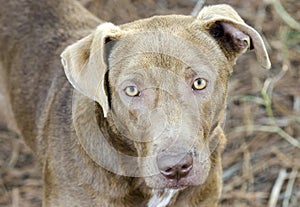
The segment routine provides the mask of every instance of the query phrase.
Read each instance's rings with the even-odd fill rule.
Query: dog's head
[[[63,63],[67,77],[75,88],[86,96],[100,104],[103,110],[103,114],[109,124],[122,138],[131,140],[137,152],[140,172],[150,187],[159,188],[175,188],[191,185],[199,185],[204,183],[210,171],[218,161],[218,154],[225,140],[221,126],[223,121],[228,81],[232,68],[238,56],[253,48],[258,60],[264,68],[269,68],[270,64],[267,53],[262,40],[258,33],[244,22],[232,8],[226,5],[218,5],[204,8],[197,17],[175,15],[154,17],[119,26],[107,22],[99,26],[94,33],[68,47],[62,54]],[[86,150],[92,157],[98,151],[94,146],[92,150]],[[145,160],[150,157],[151,163]]]

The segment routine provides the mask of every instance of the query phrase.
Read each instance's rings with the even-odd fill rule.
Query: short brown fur
[[[173,150],[184,150],[184,143],[189,141],[189,134],[193,139],[193,127],[200,128],[193,149],[195,154],[202,154],[199,150],[204,142],[210,150],[204,155],[208,156],[207,167],[202,167],[194,156],[193,172],[198,176],[189,179],[180,186],[172,186],[182,188],[171,201],[168,206],[195,206],[210,207],[217,206],[218,200],[221,194],[222,182],[221,153],[226,141],[222,128],[225,112],[228,80],[236,58],[251,47],[247,41],[248,35],[254,44],[254,48],[263,67],[269,68],[270,64],[265,48],[258,34],[254,30],[244,23],[232,8],[226,5],[207,7],[201,11],[198,17],[174,15],[155,17],[118,26],[108,24],[96,27],[103,22],[96,18],[74,0],[11,0],[0,3],[0,63],[1,75],[5,83],[6,98],[12,111],[16,129],[35,153],[42,167],[44,186],[43,206],[63,207],[80,206],[84,207],[99,206],[103,207],[114,206],[126,207],[139,206],[147,206],[153,188],[171,188],[164,177],[160,175],[134,177],[118,175],[107,170],[99,164],[99,149],[94,147],[99,145],[97,131],[100,127],[104,137],[115,149],[132,156],[146,156],[159,153],[170,145],[170,140],[158,139],[152,142],[139,142],[124,138],[136,135],[134,120],[138,120],[143,107],[153,110],[159,106],[165,111],[167,123],[171,126],[177,126],[182,111],[175,107],[170,110],[168,103],[173,99],[161,91],[149,93],[145,98],[148,102],[136,110],[128,109],[130,116],[127,115],[119,89],[126,77],[136,77],[135,63],[143,68],[140,74],[144,79],[143,84],[153,87],[163,87],[174,96],[183,98],[178,101],[186,105],[183,110],[182,131],[178,132],[184,141],[179,141]],[[177,84],[176,76],[183,80],[188,79],[196,72],[205,73],[212,78],[210,87],[197,100],[200,117],[195,117],[192,102],[184,91],[188,91],[184,85]],[[219,24],[225,28],[229,25],[233,27],[226,38],[220,38],[212,26]],[[96,68],[100,68],[99,85],[85,85],[84,78],[94,78]],[[241,50],[232,50],[223,43],[228,38],[232,38],[229,44],[244,41]],[[145,137],[152,136],[160,129],[157,125],[145,132]],[[105,58],[104,42],[108,40],[114,43]],[[83,128],[89,136],[79,137],[76,131],[77,125]],[[136,54],[129,58],[124,58],[129,54],[134,54],[136,50],[148,53]],[[168,36],[183,39],[184,43],[173,41]],[[187,71],[200,65],[204,67],[190,72],[187,76]],[[141,34],[151,32],[150,39]],[[64,68],[61,64],[59,56],[62,53]],[[126,171],[126,166],[120,163],[120,168]],[[169,82],[165,76],[171,72]],[[110,162],[114,163],[114,158],[107,157]],[[116,124],[116,119],[121,120],[121,125]],[[124,121],[126,126],[124,130],[120,130],[120,126],[124,126]],[[92,59],[98,50],[100,55]],[[192,90],[188,92],[197,97]],[[158,67],[159,71],[151,70]],[[74,112],[75,116],[76,127],[74,123]],[[165,137],[172,136],[166,133]],[[79,42],[73,43],[83,37]],[[195,120],[200,120],[196,125]]]

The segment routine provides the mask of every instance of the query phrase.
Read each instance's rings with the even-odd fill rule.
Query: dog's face
[[[110,54],[109,63],[109,89],[111,96],[111,112],[108,116],[108,120],[115,125],[124,137],[134,141],[139,157],[153,157],[158,167],[158,173],[146,178],[147,184],[152,187],[177,187],[202,184],[205,180],[212,164],[210,158],[211,150],[209,149],[210,137],[215,131],[223,117],[221,113],[225,106],[225,101],[228,79],[230,72],[230,66],[225,56],[220,49],[210,42],[208,35],[202,31],[192,29],[196,26],[193,18],[178,17],[176,22],[173,16],[155,18],[139,24],[148,30],[139,30],[116,41]],[[186,166],[188,173],[180,178],[172,175],[172,167],[176,166],[180,160],[186,160],[181,164]],[[143,165],[142,159],[140,164],[145,172],[154,166]],[[158,25],[165,23],[164,29],[159,31],[155,29]],[[221,133],[213,139],[221,139]],[[222,140],[212,140],[216,143]]]
[[[139,21],[117,27],[111,24],[100,25],[95,33],[69,47],[62,55],[67,76],[74,87],[100,104],[108,121],[121,136],[132,141],[137,152],[139,169],[148,186],[154,188],[178,188],[191,185],[199,185],[204,183],[210,171],[217,161],[216,156],[224,141],[224,136],[220,125],[223,120],[228,81],[232,66],[239,55],[254,47],[259,57],[266,57],[259,60],[265,67],[270,67],[263,44],[257,33],[243,22],[233,9],[225,5],[204,8],[197,18],[189,16],[163,16]],[[149,158],[152,162],[145,162],[145,158]]]

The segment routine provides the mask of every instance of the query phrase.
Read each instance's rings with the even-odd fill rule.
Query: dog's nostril
[[[164,154],[160,156],[159,155],[157,164],[160,171],[163,176],[169,179],[176,179],[178,180],[184,177],[186,177],[191,170],[193,166],[193,160],[191,155],[189,154],[184,154],[186,155],[181,154],[177,155],[170,155]]]
[[[165,176],[166,178],[171,179],[175,179],[179,176],[176,174],[178,174],[176,169],[174,168],[168,168],[165,170],[160,170],[161,174]]]
[[[169,168],[163,172],[170,173],[171,173],[173,169],[172,168]]]
[[[184,170],[190,167],[187,165],[183,165],[182,168]]]

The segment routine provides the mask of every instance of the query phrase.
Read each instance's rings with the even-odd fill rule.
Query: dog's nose
[[[168,179],[175,179],[179,180],[184,177],[186,177],[191,170],[193,166],[193,159],[191,154],[190,153],[186,153],[184,154],[162,154],[158,155],[157,164],[160,171],[162,175],[166,177]]]

